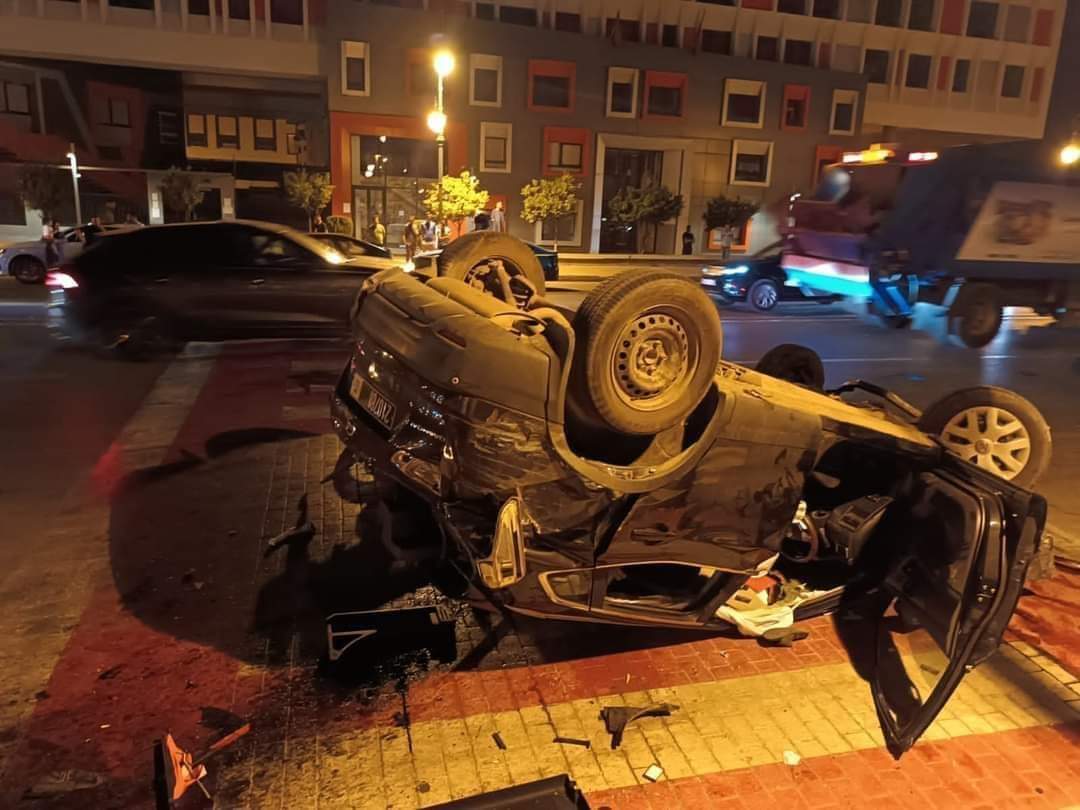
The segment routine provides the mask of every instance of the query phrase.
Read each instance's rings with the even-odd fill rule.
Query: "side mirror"
[[[526,570],[524,536],[522,524],[523,507],[518,497],[512,497],[506,501],[498,513],[490,556],[477,560],[477,566],[481,579],[485,585],[493,589],[500,589],[518,582],[525,576]]]

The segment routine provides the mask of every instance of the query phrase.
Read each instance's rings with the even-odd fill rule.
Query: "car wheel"
[[[781,344],[768,351],[758,362],[755,367],[758,372],[819,391],[824,390],[825,376],[823,364],[819,355],[810,348],[795,344]]]
[[[654,434],[680,423],[695,408],[709,389],[721,351],[722,336],[719,315],[708,297],[690,280],[669,274],[642,271],[626,273],[594,290],[574,317],[578,346],[571,372],[572,391],[584,395],[586,410],[594,413],[604,425],[619,432],[634,435]]]
[[[1045,472],[1051,459],[1052,445],[1050,428],[1038,409],[1028,400],[1012,391],[991,386],[979,386],[954,392],[931,405],[920,418],[919,428],[938,437],[946,448],[968,461],[1022,487],[1031,487]]]
[[[12,276],[13,276],[19,281],[26,284],[38,284],[44,281],[46,274],[46,267],[41,261],[29,256],[22,256],[12,259],[10,270]]]
[[[772,310],[779,301],[779,288],[775,281],[766,277],[755,282],[750,288],[747,294],[747,300],[757,311],[766,312]]]
[[[969,348],[980,348],[988,344],[998,333],[1003,319],[1003,307],[999,300],[996,288],[992,284],[977,283],[965,285],[960,289],[954,302],[949,311],[949,331],[958,337]]]
[[[519,306],[526,304],[533,294],[543,295],[545,291],[544,272],[535,254],[524,242],[506,234],[490,232],[473,232],[459,237],[445,247],[437,259],[438,275],[461,280],[473,287]],[[504,271],[509,280],[509,290],[502,282],[500,270]]]

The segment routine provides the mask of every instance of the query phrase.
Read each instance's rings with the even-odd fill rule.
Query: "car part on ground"
[[[1028,400],[1012,391],[994,386],[978,386],[953,392],[931,405],[922,415],[918,425],[929,433],[939,436],[945,447],[967,461],[991,472],[1022,487],[1029,487],[1035,484],[1047,470],[1052,456],[1052,440],[1049,426],[1036,407]]]
[[[524,243],[506,234],[484,231],[478,231],[463,235],[447,245],[437,258],[438,275],[463,281],[470,286],[492,295],[507,303],[515,303],[523,308],[534,294],[544,295],[545,289],[544,273],[533,251]]]
[[[469,797],[437,805],[429,806],[429,810],[589,810],[589,805],[584,795],[567,773],[547,778]]]

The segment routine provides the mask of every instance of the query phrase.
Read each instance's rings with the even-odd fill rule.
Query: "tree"
[[[608,203],[609,214],[615,222],[636,227],[635,242],[635,250],[641,252],[642,242],[640,235],[645,228],[640,226],[650,226],[653,233],[652,249],[655,253],[659,223],[678,217],[683,207],[683,196],[674,194],[665,186],[633,187],[628,186],[621,189]]]
[[[334,186],[330,181],[330,173],[320,172],[309,172],[304,167],[296,171],[288,171],[283,174],[284,187],[288,201],[292,204],[302,209],[308,217],[308,229],[311,230],[314,216],[329,204],[332,198]]]
[[[459,221],[486,207],[489,197],[488,192],[479,188],[479,180],[466,169],[459,176],[445,175],[425,190],[423,202],[429,216],[440,222]]]
[[[161,178],[160,185],[164,207],[168,210],[181,213],[184,221],[191,221],[194,210],[203,200],[204,192],[198,188],[199,180],[194,174],[173,167]]]
[[[716,228],[729,227],[741,229],[750,218],[758,211],[759,204],[739,198],[731,199],[721,195],[707,200],[703,217],[707,229],[711,230]]]
[[[326,224],[328,232],[342,235],[352,236],[354,232],[353,220],[348,216],[338,215],[334,215],[326,218]]]
[[[26,207],[40,212],[43,222],[48,222],[57,216],[61,207],[67,199],[70,186],[63,170],[42,164],[22,166],[19,177],[19,191],[21,199]]]
[[[523,200],[522,219],[531,224],[540,221],[555,220],[554,244],[554,251],[558,251],[558,223],[562,219],[577,212],[579,183],[571,174],[563,174],[555,178],[547,179],[533,179],[520,190]]]

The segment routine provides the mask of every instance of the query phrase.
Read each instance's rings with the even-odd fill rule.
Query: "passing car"
[[[480,235],[493,237],[504,244],[512,242],[518,245],[525,245],[534,255],[542,270],[543,278],[547,281],[559,280],[559,272],[558,253],[547,248],[531,243],[521,242],[496,232],[481,231],[466,235],[471,236]],[[440,256],[444,250],[436,250],[419,253],[413,259],[414,266],[417,272],[424,273],[429,273],[430,269],[438,264]],[[460,237],[454,242],[460,241]]]
[[[366,278],[387,267],[384,258],[348,258],[324,243],[292,229],[273,224],[239,220],[146,227],[132,232],[107,236],[46,280],[57,299],[51,309],[50,323],[59,335],[138,356],[187,340],[218,340],[240,338],[340,336],[347,333],[350,307]]]
[[[749,256],[734,257],[718,265],[708,265],[702,269],[701,285],[706,293],[729,303],[748,303],[755,309],[762,312],[770,311],[781,301],[815,301],[825,304],[838,300],[838,296],[816,293],[802,286],[790,283],[787,274],[781,266],[783,242],[776,242]]]
[[[373,472],[378,509],[389,523],[389,539],[399,518],[411,525],[412,542],[431,542],[447,573],[435,584],[477,606],[544,618],[610,623],[708,629],[737,628],[751,636],[841,608],[877,634],[880,644],[871,686],[889,748],[899,757],[926,729],[967,671],[993,654],[1016,604],[1029,562],[1042,541],[1047,502],[1027,489],[1049,461],[1049,430],[1027,400],[1001,389],[972,389],[956,407],[949,439],[973,442],[961,455],[928,428],[918,410],[887,390],[857,381],[830,392],[782,379],[788,367],[805,367],[808,348],[788,347],[762,360],[778,377],[721,360],[721,328],[716,309],[697,285],[678,275],[638,270],[609,279],[591,292],[571,320],[545,300],[543,286],[493,260],[490,284],[465,284],[459,267],[440,277],[420,277],[392,269],[369,279],[358,298],[353,353],[331,397],[332,423],[347,449],[335,475],[346,477],[360,460]],[[933,653],[895,636],[918,626],[938,646]],[[514,252],[512,245],[487,242],[493,256]]]
[[[392,254],[389,248],[364,240],[347,235],[324,232],[314,232],[307,234],[312,238],[330,246],[347,258],[372,259],[381,259],[386,260],[386,267],[397,266],[398,263],[393,260]]]
[[[0,249],[0,275],[7,274],[24,283],[33,284],[44,282],[47,270],[46,243],[40,239],[12,244]],[[61,230],[55,237],[56,246],[62,262],[70,261],[80,254],[86,246],[84,232],[88,226],[77,226]],[[102,225],[103,233],[113,233],[131,229],[138,226],[120,225]]]

